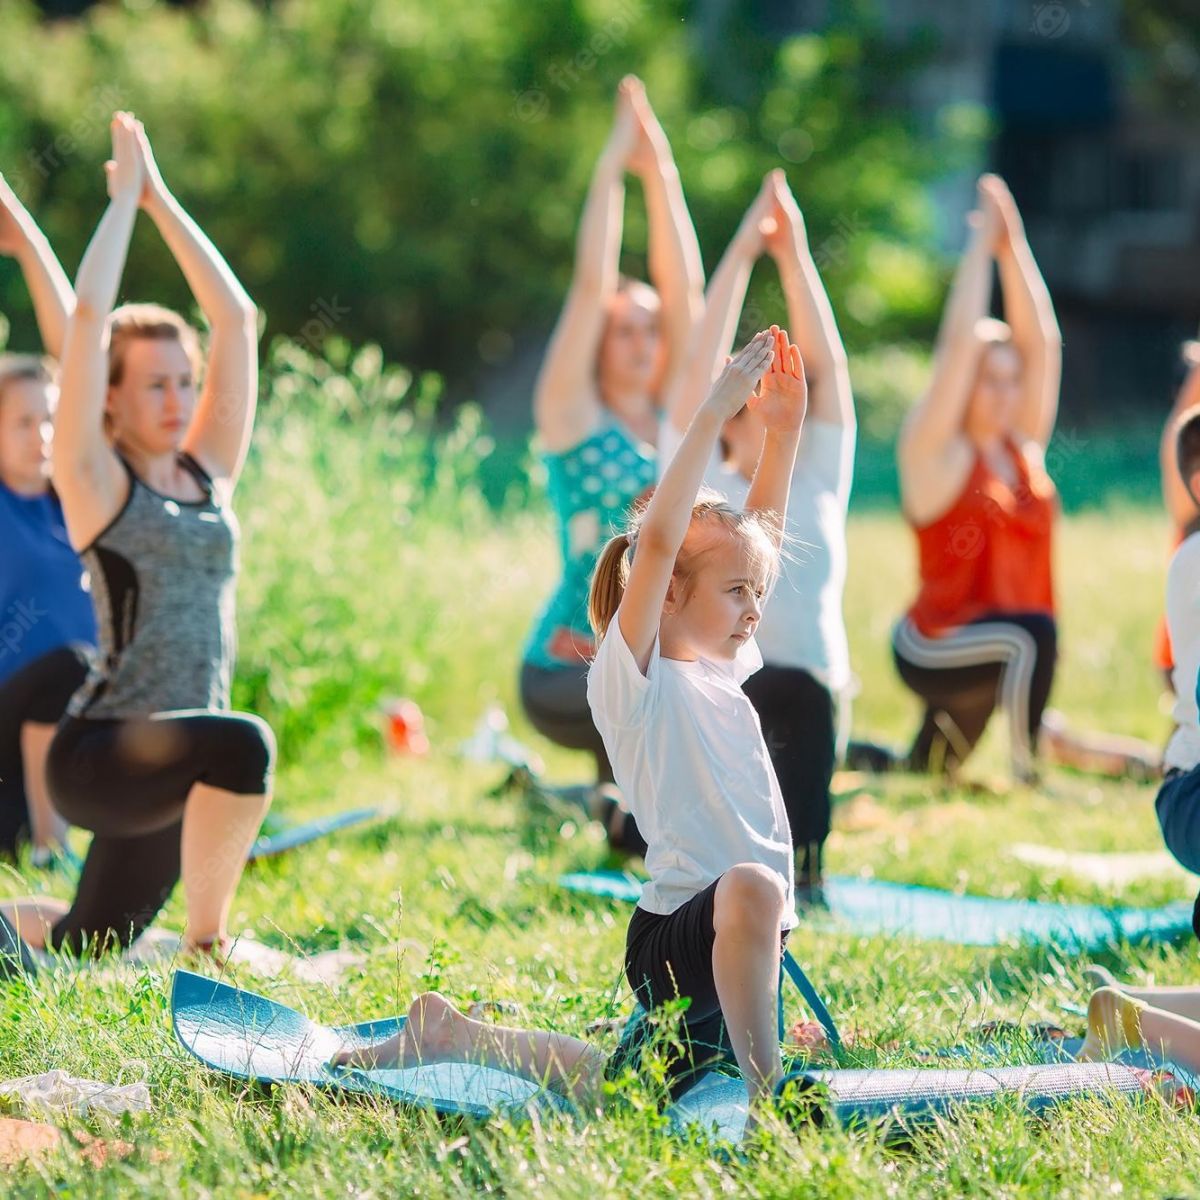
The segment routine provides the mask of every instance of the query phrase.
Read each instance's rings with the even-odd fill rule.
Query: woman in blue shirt
[[[60,504],[50,485],[48,472],[50,421],[56,393],[52,371],[42,357],[0,354],[0,578],[0,855],[14,857],[19,842],[28,836],[36,858],[49,855],[63,839],[67,827],[50,805],[45,780],[45,755],[68,700],[86,676],[88,651],[95,637],[94,618],[79,559],[68,542]],[[57,356],[74,301],[70,284],[46,239],[5,180],[0,175],[0,254],[16,260],[30,289],[45,350]]]

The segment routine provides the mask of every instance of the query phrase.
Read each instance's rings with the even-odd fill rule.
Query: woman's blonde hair
[[[5,392],[12,384],[22,381],[33,381],[48,387],[54,384],[56,376],[52,360],[35,355],[6,353],[0,355],[0,402],[2,402]]]
[[[192,366],[193,373],[198,377],[201,365],[199,334],[181,315],[163,306],[151,303],[134,303],[121,306],[114,310],[109,321],[109,387],[118,386],[123,380],[128,346],[133,340],[174,340],[181,344]]]
[[[731,505],[719,492],[703,487],[693,507],[688,530],[674,565],[674,575],[680,578],[686,588],[704,556],[711,551],[715,539],[724,536],[742,539],[751,549],[766,586],[778,571],[780,556],[779,538],[780,524],[777,514],[759,510],[743,510]],[[625,593],[631,564],[649,500],[635,508],[628,529],[610,539],[599,556],[592,578],[588,606],[589,621],[598,639],[604,637]]]

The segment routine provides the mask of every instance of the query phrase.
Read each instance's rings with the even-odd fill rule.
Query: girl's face
[[[1008,437],[1013,430],[1021,397],[1023,366],[1020,354],[1010,343],[990,343],[984,347],[980,361],[975,386],[968,405],[965,426],[968,437],[977,443],[990,441],[997,437]]]
[[[611,301],[598,356],[598,380],[602,396],[619,396],[653,393],[662,365],[663,344],[660,333],[661,306],[657,294],[647,286],[634,286],[617,294]]]
[[[732,661],[741,647],[753,634],[761,618],[762,602],[768,581],[764,576],[761,550],[751,545],[746,538],[722,533],[714,538],[712,545],[701,554],[696,567],[689,577],[673,576],[665,604],[662,624],[664,640],[669,640],[677,657],[702,657],[719,661]]]
[[[5,386],[0,397],[0,479],[12,490],[22,494],[36,495],[46,490],[48,479],[48,466],[51,432],[51,392],[46,383],[33,379],[15,379]]]
[[[122,381],[108,390],[107,408],[116,441],[149,456],[170,454],[178,450],[191,419],[196,404],[196,391],[191,362],[182,344],[174,339],[134,338],[126,345]]]

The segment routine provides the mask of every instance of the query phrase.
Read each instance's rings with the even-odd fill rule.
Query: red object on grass
[[[415,701],[405,698],[386,700],[383,705],[385,720],[384,727],[385,739],[389,748],[393,753],[423,755],[429,751],[429,742],[425,732],[423,714]]]

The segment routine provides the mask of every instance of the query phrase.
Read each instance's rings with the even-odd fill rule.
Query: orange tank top
[[[1013,487],[990,469],[979,455],[956,503],[938,519],[914,530],[918,541],[920,584],[918,595],[908,615],[920,633],[933,638],[992,612],[1054,612],[1052,569],[1052,529],[1057,510],[1057,493],[1045,470],[1031,470],[1023,454],[1011,442],[1006,446],[1016,468],[1017,482]]]

